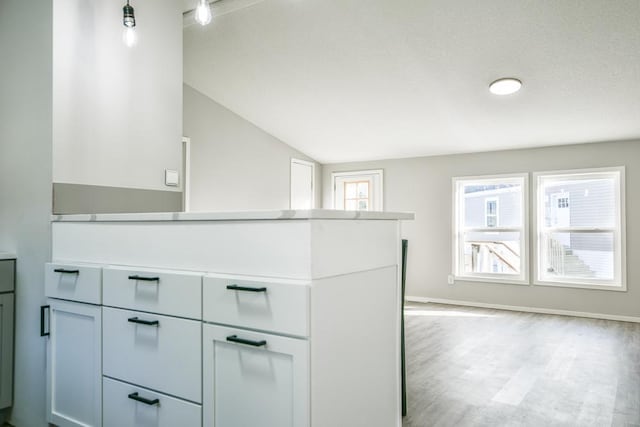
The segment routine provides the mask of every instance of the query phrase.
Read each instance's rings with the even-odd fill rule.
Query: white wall
[[[640,316],[640,268],[636,262],[640,257],[640,227],[636,219],[640,216],[640,141],[630,141],[566,146],[547,148],[405,159],[358,163],[325,165],[323,169],[323,207],[331,208],[331,172],[384,168],[384,209],[390,211],[416,211],[416,220],[403,222],[403,236],[409,240],[407,295],[507,305],[535,307],[630,316]],[[599,167],[626,166],[627,270],[628,292],[605,291],[551,287],[459,282],[452,286],[447,284],[447,275],[451,273],[452,207],[452,177]]]
[[[182,109],[182,2],[174,0],[137,0],[131,4],[135,7],[139,40],[134,48],[127,48],[122,41],[122,7],[124,3],[110,0],[55,0],[54,4],[53,51],[53,182],[178,191],[179,187],[164,187],[164,168],[180,170],[181,164]]]
[[[39,336],[39,306],[44,304],[43,265],[50,257],[51,165],[51,91],[51,54],[51,1],[0,0],[0,250],[16,252],[18,256],[17,264],[14,405],[11,421],[13,425],[24,427],[45,425],[45,340]]]
[[[290,179],[290,161],[292,157],[313,161],[307,156],[292,148],[186,84],[184,90],[184,134],[191,138],[191,210],[242,210],[289,209]],[[321,165],[316,163],[316,207],[320,207],[321,187]]]

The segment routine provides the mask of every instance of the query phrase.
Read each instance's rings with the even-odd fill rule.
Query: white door
[[[265,427],[308,427],[310,422],[309,407],[309,395],[308,342],[303,339],[290,338],[212,325],[203,325],[203,411],[204,427],[260,426]]]
[[[291,159],[291,177],[290,206],[291,209],[313,209],[314,205],[314,163],[296,159]]]
[[[0,408],[5,408],[11,406],[13,401],[13,353],[14,331],[14,293],[0,294],[0,391]]]
[[[356,211],[383,211],[383,170],[372,170],[370,171],[338,172],[332,174],[334,193],[334,209]]]
[[[101,378],[102,372],[101,337],[102,315],[100,306],[50,299],[49,334],[47,345],[47,401],[48,421],[60,427],[74,426],[102,426],[102,389]]]

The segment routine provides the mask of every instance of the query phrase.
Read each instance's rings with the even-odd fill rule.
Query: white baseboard
[[[533,307],[516,306],[497,304],[484,303],[468,301],[446,299],[425,297],[410,296],[406,296],[405,300],[410,302],[433,303],[464,306],[495,309],[545,314],[590,318],[629,322],[640,323],[640,317],[597,313],[584,312]]]

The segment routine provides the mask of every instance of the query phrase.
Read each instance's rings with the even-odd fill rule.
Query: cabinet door
[[[8,293],[6,294],[0,294],[0,409],[6,408],[12,405],[13,397],[13,353],[14,331],[14,293]]]
[[[73,426],[102,426],[102,394],[101,377],[102,373],[101,342],[101,332],[102,318],[100,306],[50,299],[50,334],[47,346],[47,401],[48,421],[60,427]]]
[[[309,425],[309,399],[308,340],[284,337],[213,325],[203,325],[203,362],[204,376],[203,398],[204,427],[303,427]]]

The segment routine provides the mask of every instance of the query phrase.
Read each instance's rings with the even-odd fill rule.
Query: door
[[[338,172],[332,173],[333,189],[334,209],[340,210],[361,211],[383,211],[383,170],[372,170],[370,171]]]
[[[290,209],[314,209],[314,164],[303,160],[293,159],[291,161],[291,174]]]
[[[102,390],[101,377],[102,373],[101,338],[102,315],[100,306],[53,299],[49,299],[50,310],[49,321],[49,338],[47,344],[47,403],[48,421],[60,427],[74,426],[102,426]]]
[[[203,397],[204,427],[224,427],[247,426],[276,427],[302,427],[309,426],[309,395],[308,342],[305,340],[212,325],[204,325],[203,330]]]

